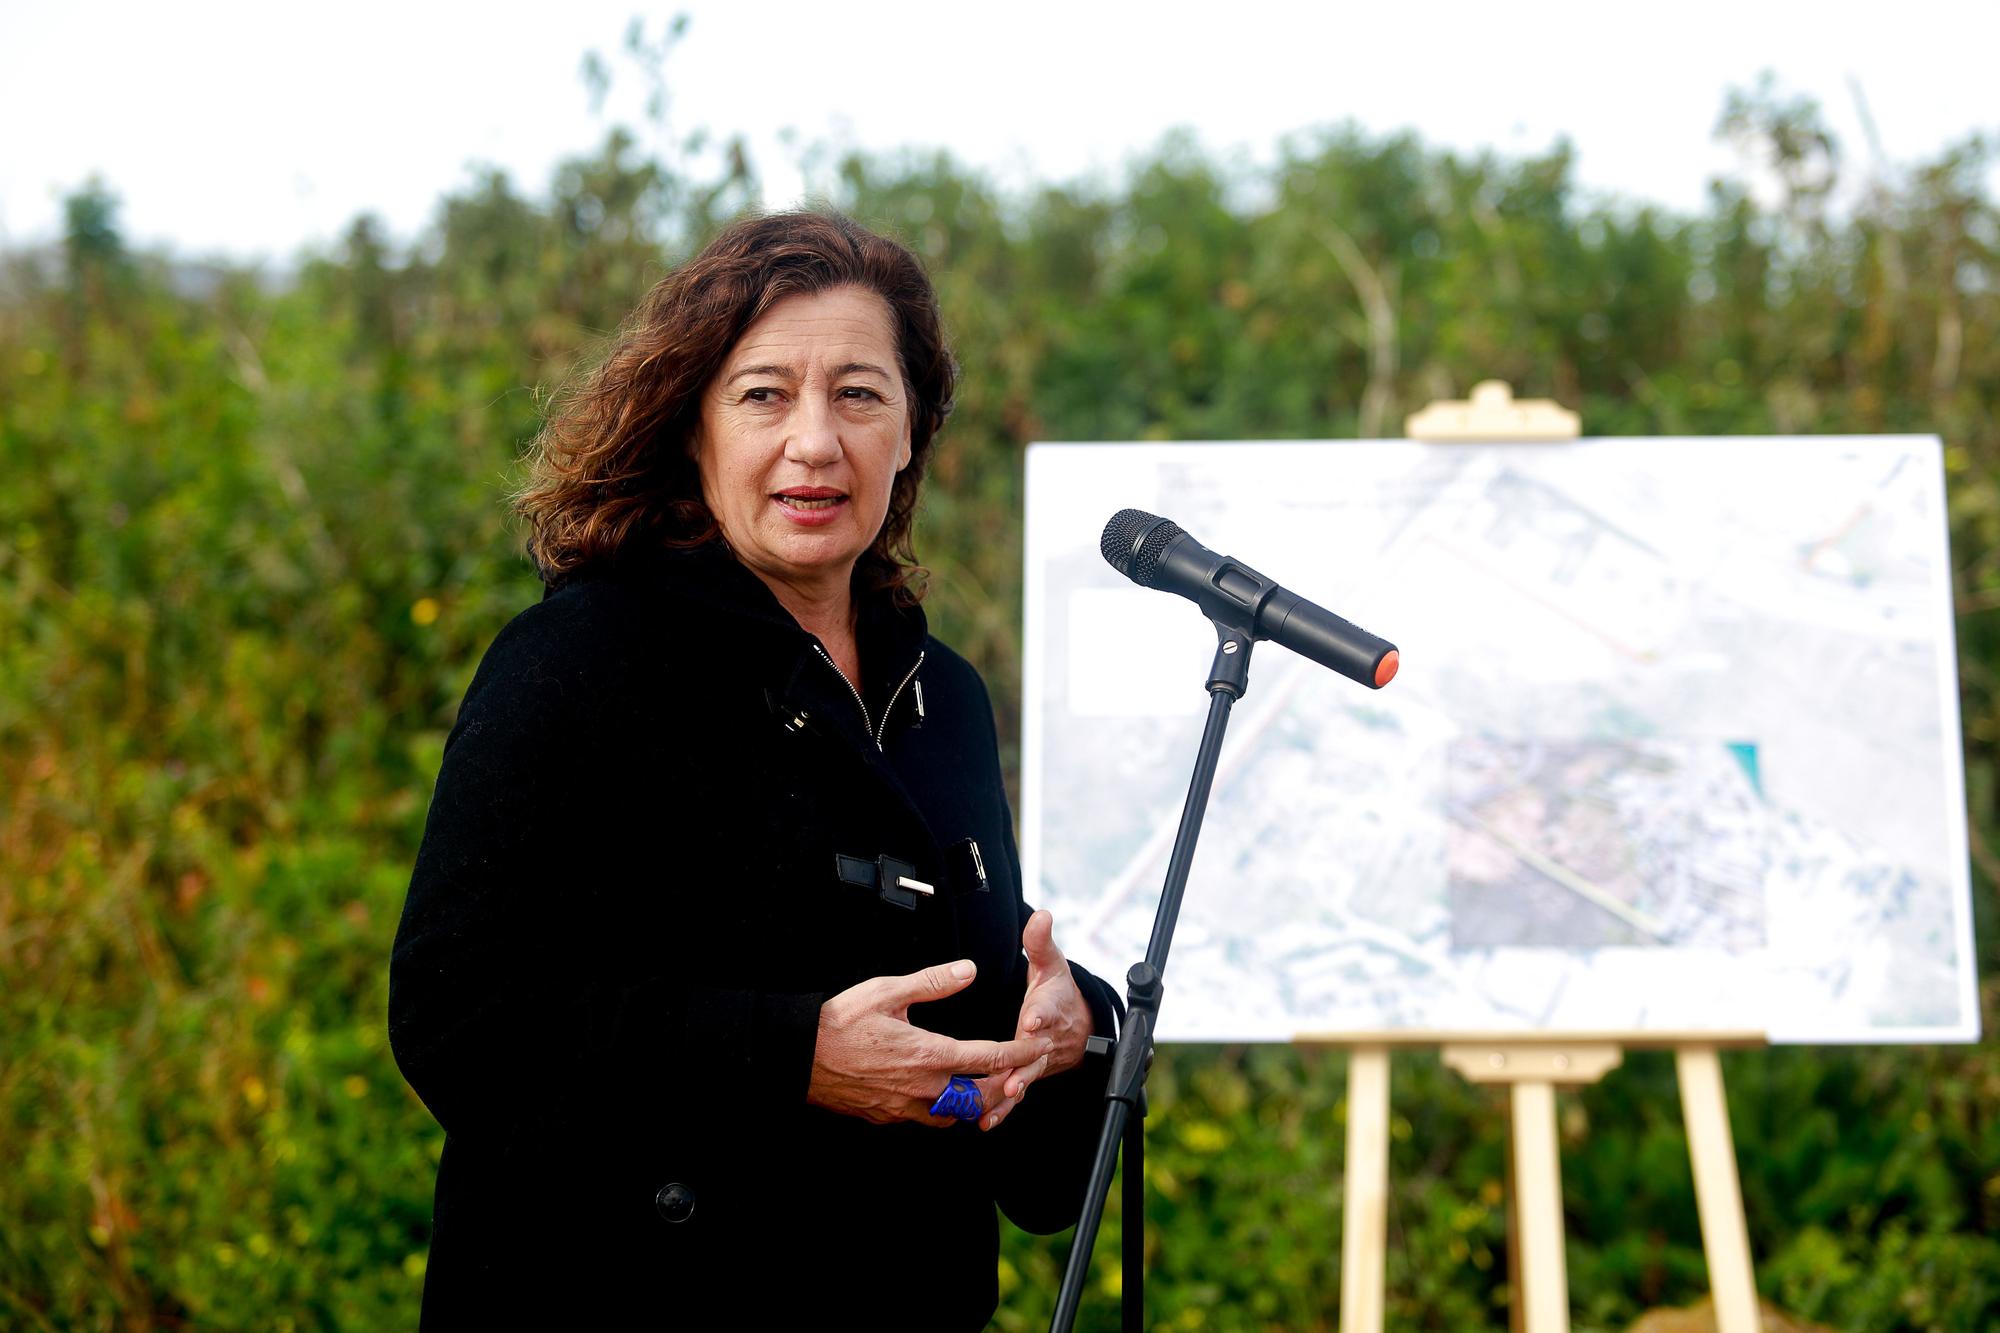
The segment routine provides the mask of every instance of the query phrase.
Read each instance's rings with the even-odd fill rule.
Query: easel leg
[[[1350,1052],[1348,1079],[1340,1333],[1380,1333],[1383,1329],[1389,1127],[1389,1056],[1385,1047],[1359,1047]]]
[[[1524,1311],[1527,1333],[1566,1333],[1569,1327],[1564,1232],[1555,1111],[1555,1088],[1551,1082],[1523,1080],[1510,1085],[1514,1155],[1519,1215],[1522,1287],[1515,1298]]]
[[[1676,1050],[1676,1063],[1718,1333],[1758,1333],[1761,1324],[1719,1058],[1714,1046],[1683,1046]]]

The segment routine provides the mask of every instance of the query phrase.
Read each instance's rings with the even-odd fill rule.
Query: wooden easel
[[[1340,1329],[1345,1333],[1378,1333],[1383,1328],[1388,1176],[1390,1053],[1393,1047],[1438,1046],[1443,1062],[1474,1083],[1506,1085],[1510,1112],[1510,1271],[1515,1289],[1514,1326],[1529,1333],[1563,1333],[1569,1326],[1555,1098],[1557,1087],[1591,1084],[1622,1062],[1625,1049],[1654,1046],[1674,1050],[1718,1333],[1757,1333],[1761,1325],[1719,1058],[1719,1049],[1762,1046],[1765,1038],[1753,1033],[1500,1035],[1386,1034],[1350,1044],[1348,1083]]]
[[[1622,1062],[1625,1048],[1641,1045],[1674,1049],[1718,1333],[1759,1333],[1761,1325],[1718,1053],[1720,1047],[1764,1044],[1761,1034],[1571,1034],[1566,1036],[1415,1034],[1344,1041],[1351,1046],[1348,1082],[1340,1329],[1345,1333],[1378,1333],[1383,1328],[1389,1145],[1389,1057],[1391,1046],[1439,1045],[1443,1062],[1474,1083],[1506,1085],[1510,1112],[1509,1191],[1514,1328],[1529,1333],[1568,1333],[1569,1317],[1555,1101],[1557,1086],[1591,1084]],[[1475,386],[1469,401],[1434,403],[1405,420],[1408,438],[1437,442],[1561,441],[1579,437],[1579,416],[1547,400],[1515,401],[1505,383],[1490,380]]]

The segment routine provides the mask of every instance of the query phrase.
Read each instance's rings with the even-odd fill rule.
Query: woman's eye
[[[752,387],[743,392],[743,401],[761,404],[767,404],[777,401],[778,390],[767,387]]]
[[[863,386],[847,386],[841,390],[841,396],[858,401],[881,401],[881,394],[876,390]]]

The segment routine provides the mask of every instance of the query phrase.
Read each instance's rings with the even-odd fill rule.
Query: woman
[[[997,1203],[1019,1226],[1047,1233],[1076,1220],[1101,1113],[1103,1070],[1083,1043],[1116,1023],[1111,989],[1063,961],[1046,915],[1024,907],[989,698],[971,666],[926,633],[909,540],[918,487],[956,379],[927,278],[908,251],[835,215],[791,214],[740,221],[649,293],[610,353],[549,419],[521,503],[548,591],[499,634],[474,676],[449,740],[391,963],[390,1034],[403,1073],[446,1130],[423,1303],[427,1327],[556,1317],[568,1324],[755,1327],[828,1314],[875,1328],[981,1328],[996,1306]]]

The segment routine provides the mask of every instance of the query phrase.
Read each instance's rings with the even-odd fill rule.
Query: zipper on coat
[[[893,711],[896,703],[905,688],[910,685],[928,654],[921,652],[910,670],[892,693],[886,706],[876,736],[878,751],[883,750],[883,738],[886,733],[887,722]],[[919,719],[922,715],[921,696],[921,687],[919,682],[918,689],[918,697]]]
[[[884,751],[883,738],[888,720],[904,689],[910,685],[927,656],[927,652],[920,652],[916,661],[892,693],[885,708],[879,729],[874,723],[859,691],[821,645],[815,641],[813,645],[815,651],[845,684],[861,712],[864,722],[864,732],[877,744],[878,752]]]
[[[864,731],[872,740],[874,736],[873,724],[865,704],[859,691],[821,645],[816,640],[813,645],[815,651],[829,666],[848,688],[862,714],[864,722]]]

